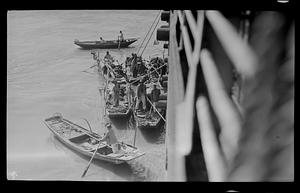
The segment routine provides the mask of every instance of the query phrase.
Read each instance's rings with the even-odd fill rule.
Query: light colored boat
[[[99,141],[102,137],[96,133],[88,130],[64,118],[60,114],[56,114],[51,117],[44,120],[45,125],[49,128],[60,141],[70,148],[82,154],[87,156],[92,157],[95,150],[97,149],[97,151],[94,157],[95,159],[102,160],[116,164],[119,164],[133,160],[145,154],[146,153],[142,152],[135,147],[131,145],[121,142],[118,143],[112,147],[112,146],[103,141],[100,142],[101,143],[98,149],[97,148],[99,144]]]

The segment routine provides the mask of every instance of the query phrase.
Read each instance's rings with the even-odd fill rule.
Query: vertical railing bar
[[[179,19],[180,25],[184,25],[184,21],[182,12],[179,10],[178,9],[177,14]]]
[[[241,128],[241,118],[237,110],[228,95],[227,95],[223,81],[219,73],[216,65],[212,58],[211,53],[205,49],[201,51],[200,57],[203,73],[212,107],[217,117],[221,127],[220,139],[227,161],[231,161],[238,147],[238,141],[240,136]]]
[[[169,72],[168,91],[168,95],[177,94],[168,101],[167,108],[169,109],[166,114],[167,118],[166,131],[167,139],[166,137],[167,151],[167,181],[186,181],[185,170],[185,157],[180,154],[177,149],[177,145],[181,138],[177,138],[176,115],[176,105],[184,99],[184,86],[182,74],[182,70],[180,64],[180,58],[178,49],[176,49],[177,41],[176,35],[180,35],[180,31],[177,31],[176,26],[179,21],[178,13],[179,12],[175,11],[170,13],[170,33],[169,56],[169,60],[173,65],[170,66]],[[183,39],[180,37],[180,42]]]
[[[205,96],[200,96],[197,100],[196,105],[197,115],[197,119],[199,124],[201,144],[202,144],[203,153],[208,173],[208,177],[210,182],[221,182],[225,181],[227,169],[226,168],[226,164],[221,150],[218,143],[217,136],[213,127],[212,121],[209,109],[209,105],[207,100]]]
[[[195,43],[193,55],[193,61],[194,63],[198,63],[200,59],[200,51],[202,43],[203,28],[204,20],[204,11],[199,11],[197,14],[197,33],[195,37]]]
[[[197,39],[197,25],[193,15],[192,14],[190,10],[185,10],[186,19],[187,19],[189,26],[193,35],[194,40],[196,37]]]
[[[184,46],[187,59],[189,66],[194,65],[193,62],[192,53],[192,49],[190,41],[188,34],[188,32],[186,26],[182,26],[181,31],[182,31],[183,39]]]
[[[195,64],[193,63],[191,46],[186,26],[184,26],[182,22],[181,29],[183,37],[183,41],[186,55],[190,68],[188,73],[188,77],[185,95],[183,102],[177,105],[176,110],[176,128],[177,134],[176,132],[177,139],[180,139],[180,143],[176,144],[177,146],[178,153],[182,156],[188,155],[190,153],[192,146],[192,133],[193,129],[194,107],[194,98],[196,82],[197,72],[197,63]],[[182,18],[182,14],[178,11],[179,18],[183,19]],[[183,22],[183,20],[180,21]]]
[[[215,32],[223,47],[225,51],[235,66],[238,71],[242,74],[248,77],[254,75],[256,71],[257,61],[256,56],[253,51],[244,40],[240,37],[238,33],[231,23],[218,11],[204,11],[207,18]]]
[[[183,39],[183,41],[185,52],[187,58],[188,64],[190,67],[192,64],[192,49],[188,33],[186,26],[184,24],[183,15],[181,11],[178,11],[178,16],[180,23],[181,32]]]

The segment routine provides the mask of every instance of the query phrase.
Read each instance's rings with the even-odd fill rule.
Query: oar
[[[137,116],[135,111],[134,109],[133,113],[135,121],[135,130],[134,141],[133,146],[135,147],[136,138],[137,128],[138,127],[137,123],[138,119],[137,121]],[[135,102],[134,103],[136,103],[136,99]],[[136,104],[134,104],[134,105],[135,105]]]
[[[93,155],[88,164],[88,165],[83,173],[81,177],[82,179],[86,174],[87,172],[94,157],[97,151],[101,144],[101,142],[99,142],[99,143],[93,154]]]
[[[81,72],[84,72],[89,69],[94,67],[98,64],[96,64],[92,66]]]

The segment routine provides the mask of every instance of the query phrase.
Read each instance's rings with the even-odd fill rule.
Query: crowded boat
[[[92,51],[93,59],[97,62],[99,74],[102,74],[105,79],[105,97],[104,95],[106,112],[109,118],[123,118],[132,115],[134,118],[138,128],[151,128],[156,127],[165,122],[166,107],[167,99],[168,64],[168,58],[154,57],[149,60],[144,59],[140,56],[134,53],[126,57],[125,61],[120,64],[118,60],[114,59],[108,50],[103,58],[99,57],[95,51]]]

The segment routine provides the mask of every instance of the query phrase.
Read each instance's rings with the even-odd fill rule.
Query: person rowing
[[[99,141],[105,141],[108,145],[112,147],[112,149],[113,153],[117,153],[120,152],[121,148],[121,147],[115,134],[112,128],[111,123],[106,123],[106,125],[105,125],[107,130],[105,134],[104,133],[104,137]]]

